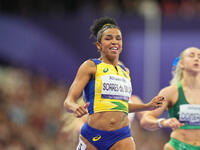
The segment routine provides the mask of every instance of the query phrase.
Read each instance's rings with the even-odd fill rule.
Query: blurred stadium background
[[[94,40],[89,38],[90,34],[89,28],[95,18],[106,16],[114,17],[118,22],[123,34],[123,52],[120,58],[127,66],[131,72],[133,87],[133,93],[142,98],[145,103],[150,99],[157,94],[160,89],[168,85],[171,78],[172,63],[182,50],[190,46],[200,47],[200,0],[56,0],[0,0],[0,150],[73,150],[76,143],[77,136],[68,131],[70,124],[65,124],[73,117],[64,112],[62,105],[70,84],[72,83],[79,65],[84,61],[90,58],[98,57],[99,55],[94,44]],[[133,125],[133,135],[135,139],[138,150],[161,150],[163,145],[169,138],[170,129],[164,129],[159,131],[153,132],[146,131],[139,126],[137,120]]]

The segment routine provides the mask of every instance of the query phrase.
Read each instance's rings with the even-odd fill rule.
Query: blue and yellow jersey
[[[122,65],[112,66],[114,65],[107,64],[97,59],[92,59],[95,63],[97,67],[97,70],[95,75],[93,79],[90,80],[90,81],[85,88],[84,91],[83,96],[84,94],[84,99],[86,102],[90,102],[88,109],[89,114],[92,114],[97,112],[110,111],[119,111],[123,112],[128,113],[128,102],[132,92],[131,80],[129,74]]]

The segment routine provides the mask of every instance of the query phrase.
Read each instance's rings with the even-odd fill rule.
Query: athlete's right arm
[[[74,113],[76,117],[81,117],[86,114],[88,113],[87,110],[88,104],[82,105],[78,105],[76,102],[82,93],[86,85],[87,85],[91,78],[96,72],[96,65],[93,61],[89,60],[86,60],[79,68],[77,74],[70,88],[67,96],[64,102],[64,106],[68,112]]]
[[[164,96],[165,100],[162,106],[159,108],[155,110],[147,112],[148,113],[144,113],[146,114],[141,118],[140,123],[142,127],[148,130],[153,130],[151,131],[159,129],[160,127],[158,123],[158,117],[168,108],[171,103],[172,98],[177,90],[177,89],[173,88],[175,87],[170,86],[168,87],[167,87],[161,90],[158,95],[163,96]],[[165,126],[162,123],[163,127]]]

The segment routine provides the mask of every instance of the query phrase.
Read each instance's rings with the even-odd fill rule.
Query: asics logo
[[[96,135],[98,136],[93,137],[93,139],[92,139],[94,142],[99,140],[100,138],[101,140],[101,135]]]
[[[104,68],[103,71],[105,74],[108,70],[108,68]]]

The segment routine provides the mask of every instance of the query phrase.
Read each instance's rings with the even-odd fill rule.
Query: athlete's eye
[[[105,38],[105,40],[111,40],[113,38]]]
[[[121,36],[117,36],[116,38],[117,40],[121,40],[122,39]]]
[[[198,58],[200,59],[200,54],[198,54]]]
[[[111,35],[107,35],[105,38],[105,40],[111,40],[113,37]]]
[[[190,57],[194,57],[196,55],[194,53],[190,53],[189,56]]]

